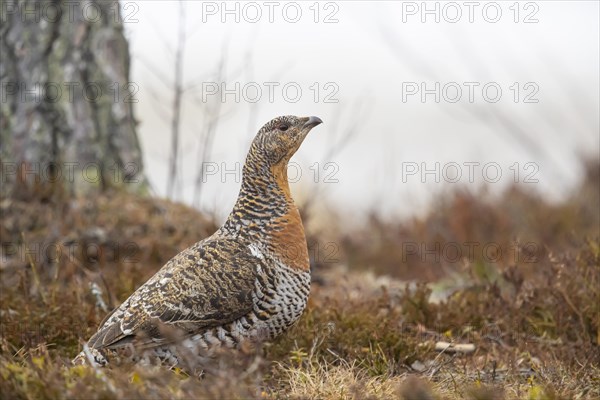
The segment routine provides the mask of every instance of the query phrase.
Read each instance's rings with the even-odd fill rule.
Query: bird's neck
[[[291,211],[298,211],[291,196],[287,175],[287,165],[254,165],[246,162],[243,171],[242,182],[237,201],[224,226],[229,232],[238,232],[242,230],[252,230],[259,227],[263,232],[277,219]]]
[[[309,271],[309,264],[307,246],[304,230],[299,211],[291,196],[287,175],[287,162],[274,165],[261,165],[260,169],[252,169],[254,164],[246,162],[243,173],[242,183],[237,202],[221,230],[224,234],[246,239],[250,242],[259,243],[266,251],[271,252],[286,265],[292,268],[305,271]]]

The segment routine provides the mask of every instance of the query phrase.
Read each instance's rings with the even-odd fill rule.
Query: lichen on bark
[[[0,77],[2,85],[0,151],[2,166],[3,195],[10,194],[19,185],[58,183],[72,194],[105,190],[114,187],[145,193],[148,187],[144,172],[133,107],[138,86],[130,80],[130,57],[117,2],[92,0],[80,2],[48,1],[7,1],[2,6],[2,25],[0,29]]]

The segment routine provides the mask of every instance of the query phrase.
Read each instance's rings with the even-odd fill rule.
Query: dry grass
[[[191,360],[184,368],[172,370],[124,363],[103,369],[70,365],[69,360],[81,350],[81,339],[91,336],[103,316],[177,252],[216,229],[212,220],[189,208],[165,201],[117,193],[68,201],[28,194],[0,200],[2,245],[1,286],[0,388],[4,398],[216,398],[413,399],[600,398],[600,202],[599,165],[590,163],[586,183],[566,204],[550,205],[516,188],[497,201],[461,193],[442,203],[433,214],[403,223],[374,219],[359,232],[347,233],[338,239],[340,264],[314,260],[315,276],[308,308],[298,324],[276,341],[236,352],[225,352],[212,361]],[[467,241],[512,246],[515,254],[495,255],[493,261],[483,253],[455,261],[441,253],[437,261],[418,254],[407,257],[402,251],[404,243],[447,244]],[[466,356],[435,352],[433,345],[438,340],[476,345],[475,352]],[[309,241],[319,244],[319,234],[309,232]],[[189,372],[200,369],[206,373],[201,377]],[[534,250],[527,243],[536,243]]]

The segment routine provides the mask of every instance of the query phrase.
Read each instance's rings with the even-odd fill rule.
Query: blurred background
[[[362,1],[277,3],[271,7],[262,2],[157,2],[126,2],[123,24],[131,49],[131,80],[139,86],[135,108],[147,176],[154,191],[225,218],[235,200],[239,184],[239,172],[252,137],[263,123],[278,115],[317,115],[326,122],[310,135],[294,158],[290,173],[293,191],[300,203],[314,193],[337,208],[352,213],[354,222],[372,211],[382,216],[411,216],[426,213],[437,195],[459,188],[475,192],[487,183],[486,190],[499,193],[515,182],[551,201],[563,200],[583,179],[582,158],[599,158],[599,4],[595,2],[481,2],[472,7],[460,2],[370,2]],[[175,179],[170,165],[176,85],[182,88],[179,116],[179,153]]]
[[[244,160],[252,139],[263,124],[279,115],[318,116],[325,122],[310,134],[289,164],[288,176],[305,225],[314,265],[339,263],[407,278],[436,279],[479,259],[489,264],[519,264],[508,253],[546,254],[546,245],[571,245],[571,237],[597,236],[600,227],[598,178],[600,150],[599,43],[599,2],[327,2],[133,2],[82,1],[70,8],[61,2],[8,1],[2,10],[1,116],[0,149],[4,207],[22,221],[6,224],[6,237],[20,235],[27,221],[12,200],[35,213],[49,201],[67,217],[77,201],[106,195],[111,203],[127,192],[135,204],[149,198],[187,206],[197,217],[176,216],[184,220],[200,218],[197,235],[158,217],[156,224],[171,226],[161,236],[174,240],[162,251],[147,247],[158,259],[213,232],[225,220],[237,197]],[[147,225],[143,219],[141,232],[120,231],[123,221],[115,220],[115,233],[91,234],[92,238],[133,236],[145,241]],[[480,250],[474,257],[466,247],[472,242],[499,245],[499,260]],[[443,258],[428,259],[428,248],[410,249],[413,244],[432,247]],[[50,236],[62,242],[68,229],[62,226]],[[459,256],[445,254],[447,244],[459,244]],[[76,229],[94,230],[79,221]]]

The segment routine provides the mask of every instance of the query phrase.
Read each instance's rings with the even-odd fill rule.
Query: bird
[[[233,209],[222,226],[213,234],[177,254],[118,307],[108,314],[74,360],[74,364],[108,365],[111,358],[121,350],[130,347],[176,364],[181,356],[173,345],[174,337],[204,349],[223,346],[234,348],[246,342],[270,340],[282,334],[298,320],[306,307],[310,291],[311,278],[307,244],[300,213],[291,196],[287,175],[288,162],[314,127],[323,122],[318,116],[300,117],[288,115],[275,118],[263,125],[252,141],[243,167],[240,191]],[[169,329],[177,331],[178,335],[165,334]]]

